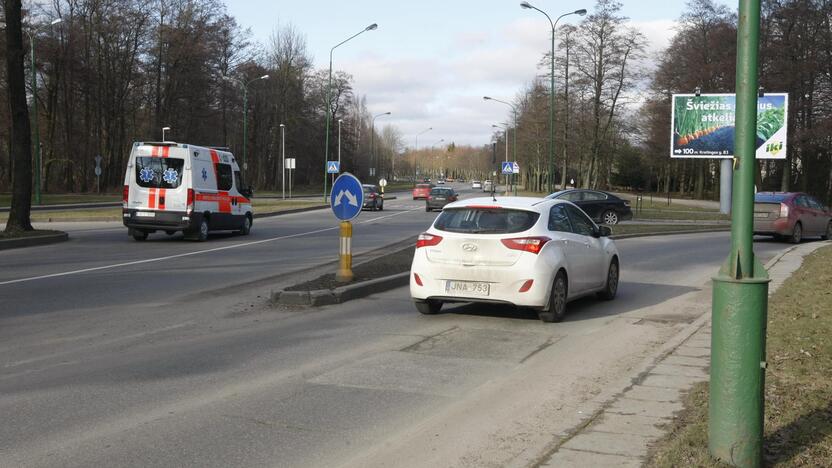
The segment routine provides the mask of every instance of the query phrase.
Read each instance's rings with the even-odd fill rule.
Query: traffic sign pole
[[[352,225],[350,221],[342,221],[340,224],[340,255],[339,268],[336,274],[336,281],[341,282],[349,282],[353,280],[354,275],[351,269],[352,260],[351,251]]]
[[[756,128],[758,81],[758,45],[760,21],[760,0],[740,0],[737,47],[735,150],[732,205],[731,248],[728,260],[713,280],[712,327],[708,431],[708,443],[710,455],[735,466],[762,467],[764,408],[765,346],[769,277],[753,251],[754,178],[756,169]]]

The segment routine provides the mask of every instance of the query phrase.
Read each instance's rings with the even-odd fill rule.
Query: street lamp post
[[[342,119],[338,119],[338,127],[337,148],[337,154],[338,158],[339,166],[341,165],[341,129]]]
[[[171,130],[171,127],[168,126],[161,128],[162,132],[162,142],[167,141],[166,138],[166,132]]]
[[[435,174],[437,178],[437,179],[442,175],[443,171],[443,167],[440,167],[444,165],[445,164],[440,164],[440,166],[438,169],[434,168]],[[433,147],[445,141],[444,139],[439,139],[431,145],[431,149],[433,152]],[[434,161],[436,158],[436,156],[434,156]]]
[[[375,119],[382,116],[387,115],[391,115],[391,112],[385,112],[376,115],[372,117],[371,122],[370,155],[370,166],[372,167],[375,161],[374,150],[374,132],[375,134],[374,125]],[[391,177],[392,179],[392,174]]]
[[[30,32],[26,31],[30,41],[31,76],[32,100],[32,123],[34,136],[33,147],[34,145],[35,171],[34,183],[35,189],[35,204],[41,204],[41,156],[37,102],[37,85],[36,72],[35,49],[35,36],[43,27]],[[50,22],[49,27],[53,26],[62,22],[61,17]]]
[[[244,169],[246,168],[247,158],[246,150],[247,148],[247,91],[250,84],[255,81],[268,79],[269,75],[268,74],[249,80],[248,82],[244,82],[236,78],[226,76],[225,79],[237,82],[243,87],[243,150],[242,165]]]
[[[548,189],[549,193],[553,191],[554,170],[554,134],[555,136],[554,121],[555,91],[554,84],[554,55],[555,33],[558,21],[563,17],[575,14],[582,16],[586,14],[586,9],[581,9],[561,15],[553,22],[547,13],[523,0],[519,5],[525,9],[533,9],[543,14],[549,20],[551,27],[551,57],[550,80],[550,126],[549,165]]]
[[[517,143],[516,139],[518,131],[517,114],[517,109],[515,105],[511,103],[497,99],[488,96],[484,96],[483,99],[485,100],[489,100],[504,104],[510,107],[513,111],[514,128],[513,139],[513,158],[516,163],[517,160]],[[516,178],[513,177],[512,180],[514,183],[514,187],[515,197],[517,194],[517,187]]]
[[[373,23],[362,30],[332,47],[330,51],[329,62],[329,74],[327,90],[326,110],[325,131],[325,162],[324,185],[324,191],[323,196],[325,203],[327,199],[327,187],[326,166],[329,160],[328,158],[329,150],[329,131],[331,115],[331,101],[332,79],[332,71],[333,53],[336,48],[340,46],[361,34],[367,31],[371,31],[377,29],[377,24]]]
[[[286,172],[285,165],[286,160],[285,157],[285,124],[281,123],[280,125],[281,133],[281,162],[282,182],[281,180],[282,197],[285,201],[285,187],[286,181],[285,170]]]
[[[419,149],[418,144],[418,140],[419,136],[432,130],[432,127],[429,127],[421,132],[417,133],[415,137],[415,150],[417,154]],[[415,171],[416,169],[418,173],[418,155],[416,155],[416,159],[414,161]]]

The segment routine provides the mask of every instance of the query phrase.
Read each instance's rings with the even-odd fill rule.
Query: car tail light
[[[440,236],[427,233],[421,233],[417,239],[416,248],[439,245],[438,244],[442,241],[442,237]]]
[[[533,284],[533,279],[528,279],[530,280],[526,280],[520,288],[518,292],[523,293],[529,291]]]
[[[126,208],[128,207],[129,191],[129,187],[130,186],[126,185],[123,188],[123,207]]]
[[[541,237],[528,237],[520,238],[502,239],[501,241],[508,249],[517,250],[538,254],[546,243],[550,241],[551,239],[547,237],[539,236]]]
[[[419,286],[423,286],[423,283],[420,277],[417,273],[414,273],[414,279],[417,285]]]
[[[195,196],[194,191],[193,189],[188,189],[187,192],[187,202],[186,211],[187,213],[191,213],[193,211],[194,207],[194,200]]]
[[[781,203],[780,206],[780,217],[787,218],[789,215],[789,207],[786,203]]]

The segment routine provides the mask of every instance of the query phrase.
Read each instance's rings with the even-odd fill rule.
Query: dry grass
[[[791,467],[819,467],[832,465],[832,358],[832,271],[829,267],[832,262],[832,247],[824,247],[806,258],[802,267],[770,298],[767,331],[767,359],[769,366],[766,375],[765,458],[766,466]],[[723,466],[710,458],[707,451],[707,430],[708,396],[706,383],[695,387],[685,402],[686,409],[669,434],[654,450],[649,466],[662,467],[703,466]]]

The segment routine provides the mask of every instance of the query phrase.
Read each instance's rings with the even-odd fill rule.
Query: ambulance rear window
[[[184,159],[174,158],[146,157],[136,157],[136,182],[140,187],[149,188],[175,188],[179,187],[182,181],[182,175],[184,163]]]

